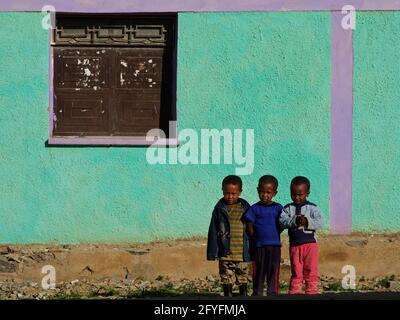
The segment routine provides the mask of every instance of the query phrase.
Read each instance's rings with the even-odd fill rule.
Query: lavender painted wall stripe
[[[331,233],[345,234],[351,232],[352,222],[352,116],[353,102],[352,91],[353,69],[353,44],[352,42],[353,34],[352,30],[344,30],[341,25],[341,21],[344,15],[339,12],[332,12],[332,32],[331,55],[332,70],[331,95],[331,139],[330,206],[330,229]]]
[[[249,0],[245,1],[241,0],[149,0],[145,1],[141,0],[100,0],[96,1],[90,0],[72,0],[68,1],[62,0],[17,0],[13,1],[4,1],[0,5],[0,11],[41,11],[42,7],[46,5],[53,5],[58,12],[166,12],[175,12],[194,11],[198,12],[217,11],[294,11],[298,10],[307,11],[317,10],[332,11],[340,11],[343,6],[350,4],[354,6],[357,10],[400,10],[400,0],[371,0],[367,1],[363,0],[271,0]]]

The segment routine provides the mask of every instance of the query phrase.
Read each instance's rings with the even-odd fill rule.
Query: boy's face
[[[304,203],[307,199],[307,198],[310,193],[308,188],[306,184],[302,183],[303,184],[294,185],[292,186],[291,191],[291,197],[294,203],[296,204],[300,204]]]
[[[273,197],[277,194],[277,191],[274,184],[270,183],[266,183],[264,184],[263,184],[257,188],[259,196],[260,201],[264,204],[270,205],[272,202]]]
[[[242,191],[240,186],[239,185],[231,184],[225,184],[222,189],[223,191],[223,197],[226,203],[230,205],[231,204],[235,204],[240,196]]]

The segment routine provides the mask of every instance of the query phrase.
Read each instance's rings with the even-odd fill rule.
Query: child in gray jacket
[[[305,177],[299,176],[294,178],[291,183],[291,197],[293,202],[284,207],[279,218],[279,222],[282,228],[287,228],[289,236],[289,250],[291,265],[291,277],[290,281],[289,294],[297,294],[301,293],[304,278],[306,286],[305,294],[318,294],[318,245],[315,235],[315,231],[322,228],[322,218],[320,210],[316,205],[308,201],[307,198],[310,193],[310,181]]]

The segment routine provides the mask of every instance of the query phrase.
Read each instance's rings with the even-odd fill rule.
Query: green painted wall
[[[2,130],[0,138],[1,161],[0,166],[0,243],[70,243],[93,242],[127,242],[206,235],[212,208],[221,195],[220,182],[225,175],[234,173],[235,165],[165,165],[151,166],[146,161],[146,148],[137,148],[45,147],[48,134],[48,32],[41,27],[42,13],[0,13],[0,39],[11,45],[0,46],[0,119]],[[311,201],[318,203],[324,212],[325,226],[329,225],[330,69],[330,13],[189,13],[179,14],[178,88],[177,96],[179,129],[224,128],[253,128],[255,133],[255,167],[252,174],[244,177],[244,191],[242,196],[254,203],[257,199],[255,189],[259,176],[270,173],[278,177],[280,185],[277,201],[284,203],[289,201],[289,181],[295,174],[308,175],[312,182]]]
[[[400,212],[399,194],[400,168],[400,110],[399,106],[400,96],[399,86],[400,82],[399,64],[400,58],[400,12],[376,12],[366,13],[357,13],[357,24],[354,36],[354,90],[353,149],[353,229],[360,230],[398,231],[400,227],[400,220],[398,216]]]

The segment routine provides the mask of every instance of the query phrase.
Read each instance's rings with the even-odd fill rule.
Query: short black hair
[[[259,189],[263,184],[265,184],[269,183],[273,185],[276,191],[278,188],[278,181],[274,176],[270,175],[263,175],[259,180],[258,185]]]
[[[223,187],[228,184],[238,185],[241,191],[242,189],[242,180],[239,176],[233,175],[229,175],[225,177],[222,182],[222,187]]]
[[[299,185],[304,184],[306,185],[308,190],[310,190],[310,181],[307,177],[301,176],[297,176],[292,179],[290,186],[291,190],[296,184],[296,186]]]

